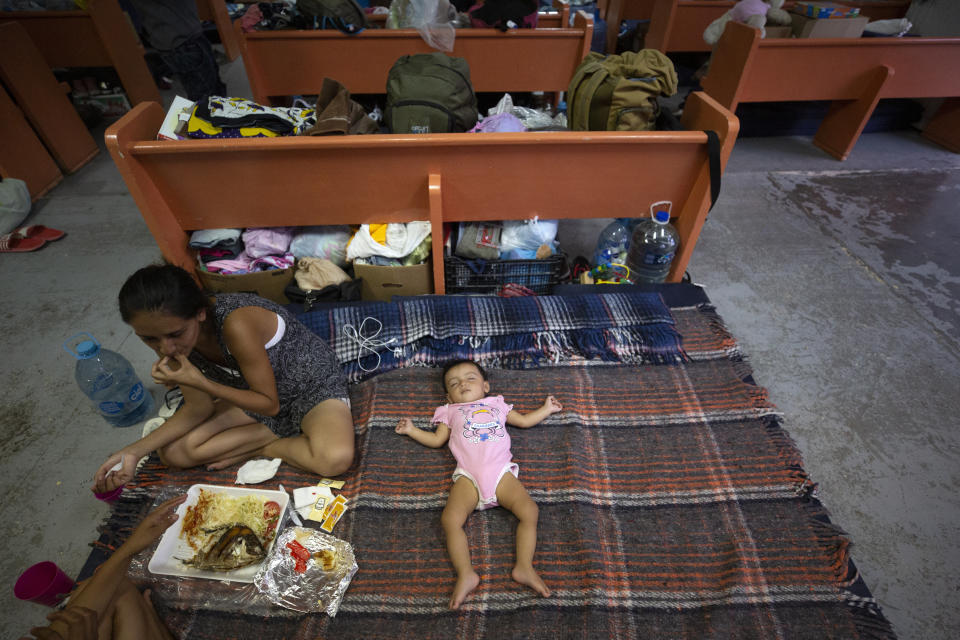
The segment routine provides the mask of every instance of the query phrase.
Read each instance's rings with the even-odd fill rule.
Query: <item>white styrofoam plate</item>
[[[187,493],[188,499],[176,509],[180,518],[164,532],[159,544],[148,565],[148,570],[154,574],[252,583],[262,562],[230,571],[215,571],[198,569],[184,564],[180,559],[191,558],[195,553],[181,536],[182,523],[187,507],[197,504],[201,489],[214,493],[220,493],[232,498],[254,496],[277,502],[280,506],[281,522],[289,500],[288,493],[281,491],[201,484],[191,485]],[[275,530],[273,538],[265,546],[268,556],[278,532]]]

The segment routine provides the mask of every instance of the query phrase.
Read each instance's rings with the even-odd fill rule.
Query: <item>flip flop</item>
[[[12,233],[0,236],[0,252],[27,252],[37,250],[46,244],[46,241],[41,238],[21,238]]]
[[[39,238],[48,242],[58,240],[66,235],[64,231],[59,230],[47,227],[43,225],[31,225],[16,229],[11,235],[21,238]]]

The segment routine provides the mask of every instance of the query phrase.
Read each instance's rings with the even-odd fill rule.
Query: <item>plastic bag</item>
[[[498,259],[500,255],[503,225],[499,222],[461,222],[459,228],[459,237],[454,254],[464,258],[489,260]]]
[[[305,228],[298,232],[293,238],[290,245],[290,252],[297,258],[311,257],[316,258],[324,258],[341,267],[346,266],[346,248],[353,233],[348,225],[330,225],[328,226],[314,226]]]
[[[386,24],[386,28],[412,28],[417,29],[424,41],[432,48],[447,52],[452,52],[455,40],[455,29],[454,24],[457,18],[456,9],[450,4],[449,0],[392,0]]]
[[[567,127],[566,114],[560,113],[555,116],[544,110],[522,107],[514,105],[511,94],[505,93],[495,107],[488,110],[488,115],[491,116],[503,113],[509,113],[516,117],[528,130],[541,129],[552,127]]]
[[[7,178],[0,181],[0,234],[6,234],[17,228],[30,212],[32,203],[28,188],[24,181],[13,178]]]
[[[556,237],[558,226],[558,220],[540,220],[536,218],[532,220],[508,220],[503,222],[503,230],[501,238],[501,259],[535,259],[539,248],[545,244],[549,247],[552,253],[556,253]]]
[[[894,37],[900,37],[909,32],[913,25],[910,21],[904,18],[898,19],[877,20],[868,23],[864,29],[865,33]]]
[[[387,226],[385,244],[376,241],[370,233],[370,224],[364,224],[354,236],[347,248],[347,259],[352,260],[380,255],[389,258],[404,258],[413,252],[430,233],[430,221],[415,221],[408,223],[392,223]]]
[[[469,132],[477,133],[490,132],[524,132],[526,129],[523,124],[517,117],[510,113],[502,113],[485,117],[474,126]]]

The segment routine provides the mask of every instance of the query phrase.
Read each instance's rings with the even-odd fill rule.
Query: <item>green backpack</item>
[[[388,74],[386,89],[385,123],[392,133],[439,133],[464,132],[475,126],[478,117],[477,102],[470,79],[469,65],[465,59],[435,52],[428,54],[417,54],[401,56],[394,64]]]
[[[589,53],[576,70],[568,88],[567,98],[569,127],[574,130],[654,130],[659,112],[658,96],[670,97],[676,93],[678,84],[677,73],[671,60],[658,50],[645,49],[640,51],[607,56],[594,52]]]
[[[355,34],[370,26],[363,10],[355,0],[297,0],[296,5],[297,10],[300,14],[308,19],[313,19],[315,23],[314,27],[321,29],[332,27],[349,34]]]

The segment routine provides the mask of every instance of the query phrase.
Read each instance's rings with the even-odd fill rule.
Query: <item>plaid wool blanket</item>
[[[161,617],[177,637],[195,640],[234,638],[338,639],[435,638],[893,638],[893,632],[850,562],[848,537],[830,521],[802,467],[801,457],[764,390],[754,384],[737,346],[709,304],[671,309],[688,358],[681,363],[663,366],[619,364],[490,370],[491,388],[524,412],[537,407],[549,393],[558,397],[565,409],[532,429],[511,429],[514,459],[520,466],[520,479],[540,508],[535,567],[553,592],[546,599],[511,580],[516,519],[501,507],[471,514],[466,527],[473,562],[482,582],[458,612],[445,609],[455,576],[446,554],[440,521],[455,463],[447,448],[429,449],[393,432],[398,418],[408,417],[423,428],[444,395],[437,368],[400,368],[351,386],[358,459],[344,478],[349,509],[333,533],[352,543],[359,568],[336,616],[298,614],[264,604],[251,588],[204,580],[168,580],[146,572],[149,550],[131,567],[134,580],[150,589]],[[234,471],[170,470],[151,458],[117,505],[98,545],[109,550],[119,543],[157,500],[197,483],[231,484]],[[281,482],[287,489],[316,483],[316,478],[283,465],[269,488]]]
[[[683,358],[679,339],[670,310],[656,293],[620,293],[599,295],[524,297],[515,298],[432,296],[404,298],[397,302],[369,304],[304,313],[299,319],[332,346],[349,381],[356,382],[398,368],[414,366],[437,366],[448,360],[468,358],[486,367],[525,368],[540,366],[544,361],[554,364],[573,364],[595,359],[628,363],[673,363]]]

